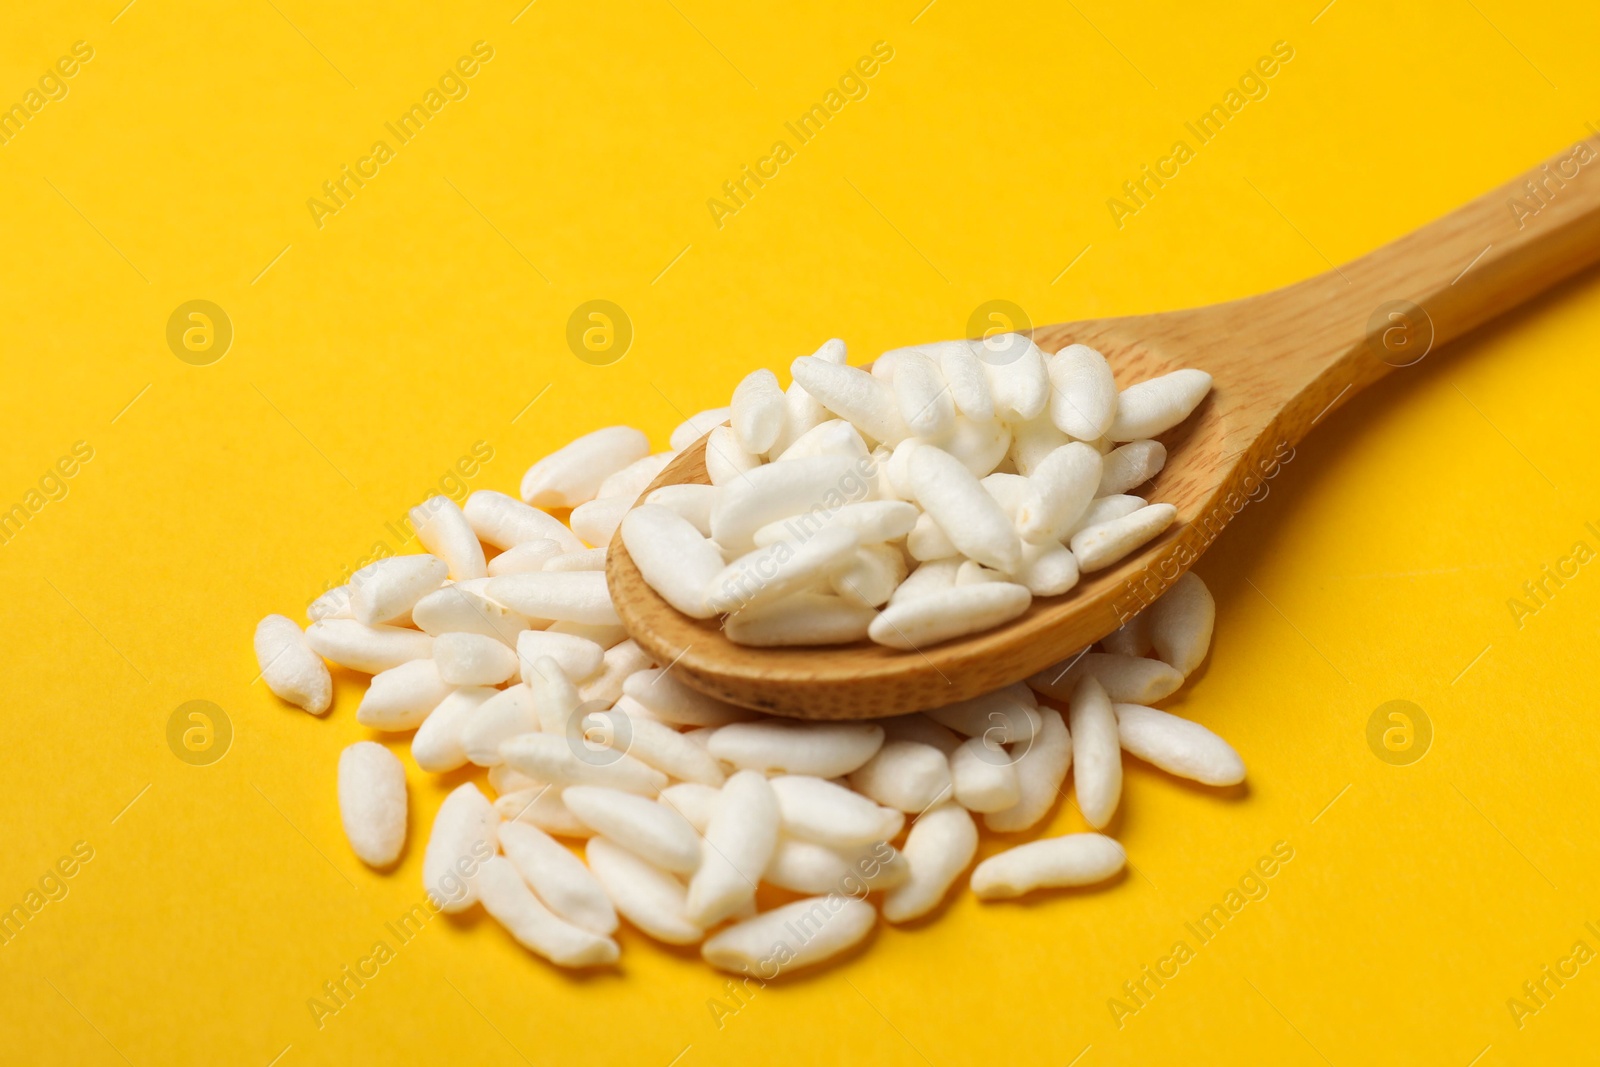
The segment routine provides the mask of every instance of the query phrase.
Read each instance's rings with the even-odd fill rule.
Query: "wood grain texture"
[[[1191,565],[1267,480],[1280,475],[1296,441],[1360,390],[1600,260],[1600,137],[1572,146],[1547,163],[1417,231],[1344,266],[1273,292],[1204,308],[1060,324],[1034,329],[1033,338],[1048,353],[1074,342],[1088,344],[1108,357],[1120,387],[1183,367],[1203,368],[1215,378],[1213,392],[1186,422],[1160,438],[1169,450],[1166,467],[1140,494],[1178,507],[1177,521],[1164,535],[1110,568],[1090,574],[1064,596],[1036,599],[1024,615],[1000,628],[907,653],[864,643],[826,648],[758,649],[735,645],[722,635],[719,620],[695,621],[675,612],[645,584],[618,535],[609,547],[607,577],[622,620],[633,638],[685,683],[721,699],[771,713],[811,719],[859,719],[931,708],[971,697],[1032,675],[1099,639],[1155,598]],[[707,481],[703,437],[668,466],[652,486]]]

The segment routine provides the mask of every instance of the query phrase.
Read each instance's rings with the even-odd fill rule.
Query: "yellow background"
[[[1,504],[17,503],[81,439],[95,456],[0,552],[0,690],[7,696],[0,903],[9,908],[80,840],[95,856],[0,954],[0,1060],[31,1063],[907,1063],[1350,1063],[1533,1064],[1592,1054],[1600,965],[1592,961],[1519,1029],[1505,1003],[1600,924],[1593,690],[1600,566],[1592,563],[1519,628],[1506,602],[1579,540],[1600,549],[1600,477],[1594,469],[1600,294],[1594,275],[1382,384],[1328,418],[1199,566],[1220,605],[1212,660],[1171,707],[1216,728],[1249,762],[1248,789],[1226,797],[1132,766],[1117,831],[1136,869],[1109,890],[980,907],[966,894],[920,927],[884,930],[844,965],[764,989],[718,1028],[707,1005],[725,978],[628,930],[619,970],[577,979],[542,965],[484,920],[436,920],[320,1031],[305,1004],[420,897],[420,838],[445,789],[412,769],[412,846],[393,875],[363,869],[341,838],[333,789],[337,752],[356,738],[357,677],[344,674],[325,721],[282,706],[254,679],[251,628],[267,612],[292,614],[394,535],[386,529],[480,439],[495,453],[469,485],[513,491],[529,462],[583,430],[625,420],[662,442],[683,414],[720,403],[741,375],[845,336],[858,362],[893,344],[960,335],[981,301],[1015,300],[1037,323],[1202,304],[1265,290],[1328,268],[1424,223],[1573,143],[1600,117],[1594,5],[1473,0],[1111,4],[759,4],[693,0],[377,5],[354,11],[299,0],[9,5],[0,37],[0,104],[20,99],[78,39],[95,55],[0,153]],[[1104,203],[1280,39],[1296,51],[1257,100],[1120,231]],[[316,227],[305,204],[480,39],[495,57],[345,208]],[[1106,1005],[1279,840],[1295,850],[1269,888],[1120,1029]],[[719,230],[705,204],[880,40],[895,52],[854,101]],[[191,299],[214,300],[234,323],[233,348],[210,367],[180,363],[164,342],[168,315]],[[593,367],[566,348],[568,314],[593,297],[624,307],[636,336],[620,363]],[[1394,698],[1416,702],[1435,730],[1425,759],[1391,767],[1367,747],[1368,715]],[[167,746],[168,716],[196,698],[224,708],[235,735],[220,763],[187,766]],[[1082,828],[1068,801],[1051,828]]]

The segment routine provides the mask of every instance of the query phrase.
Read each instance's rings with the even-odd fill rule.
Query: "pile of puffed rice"
[[[1149,509],[1141,499],[1118,518],[1083,519],[1160,469],[1161,446],[1149,438],[1184,418],[1206,391],[1195,381],[1110,392],[1112,414],[1067,429],[1054,424],[1085,414],[1079,381],[1110,382],[1099,355],[1080,346],[989,365],[968,341],[895,351],[868,374],[845,366],[841,341],[795,363],[795,385],[781,393],[765,371],[742,383],[730,411],[703,412],[674,431],[671,451],[651,455],[645,434],[626,426],[597,430],[535,464],[523,479],[521,501],[492,490],[423,502],[409,516],[425,553],[380,559],[310,605],[308,629],[278,614],[258,624],[254,645],[266,686],[278,697],[320,716],[333,701],[329,663],[374,676],[356,712],[358,723],[385,734],[408,733],[418,769],[440,775],[469,764],[484,768],[492,802],[475,780],[458,786],[441,803],[422,859],[430,906],[455,913],[479,903],[523,946],[562,967],[609,965],[619,958],[618,917],[665,944],[699,944],[710,965],[767,979],[833,957],[862,941],[878,917],[901,924],[936,909],[977,854],[981,822],[997,834],[1030,830],[1046,819],[1073,765],[1077,804],[1089,825],[1104,830],[1120,802],[1123,750],[1173,774],[1214,786],[1241,782],[1245,767],[1231,746],[1202,726],[1155,709],[1207,656],[1214,618],[1213,598],[1192,573],[1095,648],[1013,686],[923,713],[859,722],[806,722],[759,715],[697,693],[627,638],[605,584],[605,549],[616,529],[666,599],[729,611],[729,635],[756,644],[882,637],[878,623],[902,604],[949,590],[1007,585],[1046,594],[1032,583],[1043,557],[1096,558],[1079,537]],[[408,805],[405,766],[383,743],[358,741],[340,756],[337,790],[344,829],[358,858],[377,869],[394,865],[406,843]],[[1125,866],[1123,847],[1103,833],[1074,833],[1011,847],[977,864],[968,882],[980,900],[1009,899],[1040,888],[1104,883]],[[756,472],[821,460],[876,458],[859,500],[790,494],[787,506],[729,504]],[[830,557],[830,566],[730,585],[711,581],[709,557],[692,582],[677,584],[653,538],[687,544],[689,536],[721,556],[787,543],[792,559]],[[706,431],[713,486],[669,487],[638,500],[667,462]],[[988,517],[982,544],[943,509],[972,507],[974,485],[1015,533],[1008,541]],[[892,628],[930,642],[956,633],[903,619]],[[977,417],[1006,411],[1003,448]],[[1127,407],[1161,411],[1119,431]],[[781,525],[799,515],[818,525],[787,537]],[[710,605],[705,592],[738,588],[740,596]],[[1047,385],[1034,400],[1035,360]],[[545,509],[571,509],[567,524]]]

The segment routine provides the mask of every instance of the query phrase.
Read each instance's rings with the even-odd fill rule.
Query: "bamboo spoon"
[[[974,696],[1037,673],[1104,636],[1151,601],[1190,566],[1316,424],[1365,387],[1600,260],[1600,137],[1576,144],[1545,165],[1350,264],[1270,293],[1203,308],[1069,323],[1034,329],[1033,338],[1048,353],[1078,341],[1100,350],[1112,364],[1120,387],[1186,366],[1211,372],[1215,389],[1190,418],[1161,438],[1169,451],[1166,466],[1141,495],[1177,506],[1178,519],[1164,535],[1111,567],[1087,575],[1066,595],[1036,599],[1024,615],[1000,628],[905,653],[868,643],[822,648],[748,648],[726,640],[716,619],[696,621],[677,613],[646,585],[618,535],[610,545],[606,576],[623,623],[634,639],[685,683],[719,698],[770,713],[812,719],[859,719],[932,708]],[[707,481],[703,437],[674,460],[651,486]]]

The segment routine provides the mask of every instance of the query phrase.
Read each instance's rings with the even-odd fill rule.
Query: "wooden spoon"
[[[1164,535],[1111,567],[1089,574],[1064,596],[1036,598],[1024,616],[993,630],[907,653],[864,642],[848,646],[766,649],[737,646],[722,636],[718,620],[696,621],[677,613],[646,585],[618,535],[610,546],[606,576],[623,623],[634,639],[685,683],[721,699],[775,714],[813,719],[851,719],[883,716],[940,706],[1022,680],[1106,635],[1156,598],[1204,552],[1229,520],[1276,476],[1309,429],[1361,390],[1600,259],[1600,137],[1574,145],[1547,163],[1423,228],[1347,265],[1273,292],[1204,308],[1074,322],[1034,329],[1033,338],[1048,353],[1074,342],[1088,344],[1108,357],[1120,387],[1187,366],[1211,372],[1215,389],[1187,421],[1162,438],[1169,452],[1166,466],[1140,495],[1177,506],[1178,520]],[[651,486],[707,481],[703,438],[674,459]]]

